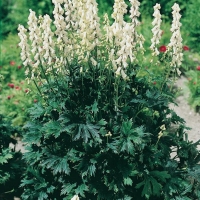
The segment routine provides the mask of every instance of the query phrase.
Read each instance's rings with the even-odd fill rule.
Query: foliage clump
[[[12,127],[10,121],[6,120],[4,116],[0,115],[0,199],[11,199],[15,197],[13,196],[20,196],[23,190],[19,188],[20,182],[22,178],[22,175],[25,170],[24,167],[24,163],[22,160],[22,153],[18,151],[15,151],[15,146],[16,148],[17,141],[15,138],[16,134],[19,134],[19,130],[15,127]],[[9,148],[11,143],[14,147],[13,149]]]

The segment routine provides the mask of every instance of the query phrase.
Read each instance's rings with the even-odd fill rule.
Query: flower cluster
[[[41,27],[43,29],[42,36],[43,40],[42,45],[42,51],[44,51],[45,52],[43,56],[43,57],[45,60],[48,66],[51,66],[52,64],[53,59],[55,56],[54,44],[53,37],[54,33],[52,32],[50,28],[51,24],[51,20],[52,21],[48,15],[45,15],[43,19],[40,20],[42,20]]]
[[[21,58],[24,62],[23,63],[24,66],[26,66],[30,65],[32,61],[30,55],[28,41],[28,39],[26,35],[27,29],[23,28],[25,27],[21,25],[20,24],[18,28],[19,32],[18,34],[21,41],[20,42],[18,45],[19,45],[20,48],[21,46],[21,51],[20,56],[21,54]],[[11,65],[13,65],[13,62],[10,62]],[[28,75],[28,72],[25,74]]]
[[[183,49],[182,44],[182,39],[180,31],[181,24],[180,21],[181,16],[179,12],[180,10],[179,5],[175,3],[172,8],[173,10],[172,15],[173,13],[173,19],[171,28],[172,36],[169,43],[168,47],[172,49],[172,57],[171,66],[175,68],[173,69],[176,70],[177,74],[180,74],[180,70],[177,68],[180,66],[183,59],[183,55],[182,50]]]
[[[154,26],[152,30],[153,36],[153,38],[151,40],[151,44],[150,48],[153,52],[153,56],[155,53],[155,55],[159,55],[159,51],[158,52],[157,46],[160,42],[161,37],[162,33],[162,30],[160,28],[162,20],[161,21],[161,16],[160,11],[159,11],[161,7],[160,8],[160,4],[156,4],[154,7],[154,14],[153,12],[154,19],[152,23],[153,27]],[[163,52],[161,49],[160,51]]]
[[[123,80],[127,78],[127,74],[126,73],[129,62],[134,63],[132,62],[136,61],[136,47],[138,43],[141,50],[144,52],[143,46],[144,38],[143,36],[138,34],[136,31],[137,26],[139,26],[140,22],[139,24],[138,17],[140,16],[139,7],[140,3],[136,0],[130,0],[131,6],[130,13],[131,23],[126,23],[123,19],[124,14],[127,13],[127,6],[123,0],[116,0],[114,6],[114,11],[112,15],[113,19],[114,19],[114,23],[110,26],[106,22],[106,29],[105,27],[107,37],[110,42],[114,43],[113,47],[111,51],[110,59],[113,65],[114,70],[116,70],[115,74],[117,75],[115,76],[122,76]]]
[[[160,42],[161,37],[163,33],[164,32],[160,29],[162,20],[161,19],[161,15],[159,10],[161,9],[160,4],[156,4],[154,7],[154,14],[153,12],[154,19],[152,23],[153,27],[152,31],[153,35],[151,42],[152,42],[150,48],[153,52],[152,54],[153,56],[157,56],[161,53],[165,53],[163,54],[164,58],[168,51],[171,58],[170,66],[171,70],[171,71],[176,72],[179,76],[181,72],[180,72],[179,68],[183,59],[183,55],[182,50],[188,51],[190,49],[186,46],[182,46],[182,39],[180,31],[181,24],[180,21],[181,16],[179,13],[180,9],[178,5],[178,4],[175,3],[172,7],[173,11],[172,12],[173,18],[172,25],[170,31],[172,32],[172,36],[171,37],[170,42],[167,46],[163,45],[159,47],[158,51],[157,46]]]
[[[88,66],[99,67],[102,61],[104,62],[103,66],[112,66],[110,68],[116,77],[122,77],[124,80],[129,79],[127,72],[131,65],[138,62],[138,54],[143,55],[145,51],[143,47],[144,39],[142,35],[137,33],[136,29],[139,24],[138,17],[140,16],[139,7],[140,4],[138,0],[130,0],[130,22],[124,21],[124,16],[127,12],[127,6],[124,0],[115,0],[112,18],[115,20],[111,26],[107,15],[105,21],[103,29],[104,33],[100,28],[97,5],[96,0],[84,0],[80,1],[76,0],[53,0],[55,7],[53,12],[54,18],[53,22],[48,15],[36,17],[35,12],[31,11],[28,19],[29,31],[29,40],[28,42],[27,31],[21,24],[18,29],[21,41],[19,45],[22,49],[21,58],[24,62],[24,66],[27,66],[26,74],[29,78],[34,79],[44,80],[48,82],[48,77],[52,75],[56,76],[60,74],[68,74],[70,70],[70,65],[76,63],[79,67],[79,72],[87,72]],[[173,9],[173,22],[171,30],[173,34],[169,45],[165,48],[160,48],[160,52],[165,52],[169,49],[173,49],[173,53],[171,65],[175,66],[179,66],[182,59],[180,49],[182,49],[180,30],[180,17],[178,4],[174,4]],[[159,54],[157,47],[162,34],[160,27],[161,24],[160,5],[156,4],[154,7],[154,19],[152,23],[154,27],[152,28],[153,35],[151,48],[155,56]],[[55,26],[56,30],[52,31],[51,27],[52,22]],[[31,47],[28,45],[30,40]]]

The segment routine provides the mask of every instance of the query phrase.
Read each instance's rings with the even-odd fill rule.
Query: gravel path
[[[188,104],[187,99],[189,96],[189,91],[187,87],[186,88],[187,79],[183,76],[179,78],[176,83],[177,87],[181,89],[181,94],[177,99],[178,106],[172,105],[169,106],[178,114],[176,115],[178,115],[185,120],[186,124],[186,126],[191,128],[191,130],[187,130],[188,134],[189,141],[193,141],[194,142],[200,139],[200,115],[193,110],[192,109]]]

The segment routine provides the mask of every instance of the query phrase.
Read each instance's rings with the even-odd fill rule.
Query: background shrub
[[[9,33],[17,33],[17,30],[18,24],[26,25],[26,20],[29,14],[29,9],[31,8],[35,10],[38,15],[43,15],[48,13],[52,13],[53,7],[52,1],[46,0],[6,0],[1,2],[1,15],[0,13],[1,19],[1,32],[2,38],[6,37]]]
[[[16,35],[10,34],[1,42],[1,47],[2,53],[1,51],[0,68],[0,73],[3,77],[0,81],[0,114],[3,114],[4,116],[8,116],[12,118],[12,124],[19,126],[23,126],[27,118],[27,108],[33,105],[35,100],[37,101],[34,95],[35,88],[25,80],[25,69],[20,58],[20,50],[18,46],[19,39]]]
[[[186,38],[185,39],[191,48],[192,51],[195,52],[193,51],[199,52],[200,48],[199,44],[200,42],[200,24],[198,20],[200,16],[200,14],[197,8],[200,6],[200,0],[192,0],[188,3],[186,11],[184,14],[183,27],[183,28],[186,33],[188,37]]]

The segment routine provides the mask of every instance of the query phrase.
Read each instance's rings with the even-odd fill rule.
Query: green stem
[[[118,88],[119,90],[118,86],[118,82],[119,78],[117,76],[115,79],[115,88],[116,96],[115,100],[116,104],[115,102],[116,110],[114,111],[117,111],[118,105],[119,107],[118,102]]]
[[[142,108],[143,104],[141,104],[142,109],[139,110],[134,117],[134,120],[138,115],[138,114],[142,112],[144,108],[143,106]]]
[[[3,193],[6,194],[14,192],[14,189],[11,190]]]
[[[155,145],[157,146],[158,143],[160,139],[159,137]]]
[[[52,71],[56,82],[58,88],[59,88],[59,84],[57,78],[55,77],[57,77],[54,69],[52,65],[51,69],[52,67]]]
[[[166,75],[164,80],[161,86],[160,92],[162,93],[162,92],[164,85],[168,79],[170,74],[171,68],[170,66],[169,68]]]
[[[37,84],[35,80],[33,80],[34,83],[42,98],[42,93]]]
[[[47,82],[49,85],[50,87],[50,85],[47,75],[46,76],[45,71],[42,65],[40,65],[40,66],[42,70],[42,72],[44,76],[47,81]]]

